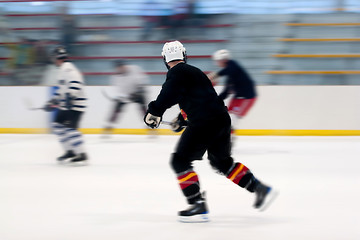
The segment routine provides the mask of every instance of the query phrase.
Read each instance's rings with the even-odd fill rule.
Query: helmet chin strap
[[[167,64],[165,56],[164,55],[163,60],[165,65],[168,70],[170,69],[170,66]]]
[[[185,53],[183,53],[183,59],[184,63],[187,63],[187,54]]]

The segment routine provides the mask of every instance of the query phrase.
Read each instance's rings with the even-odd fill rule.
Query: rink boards
[[[360,86],[257,86],[258,100],[245,118],[241,120],[236,131],[237,135],[283,135],[304,136],[308,135],[319,136],[336,136],[360,135]],[[48,131],[52,115],[41,110],[29,110],[25,102],[29,103],[35,107],[42,107],[51,95],[51,88],[43,86],[28,86],[24,87],[0,87],[0,110],[1,114],[0,123],[0,133],[43,133]],[[115,90],[108,86],[87,86],[86,91],[88,99],[88,108],[81,121],[81,131],[87,134],[96,134],[100,133],[111,110],[113,103],[102,95],[102,91],[106,91],[111,96],[116,96]],[[136,104],[128,104],[121,115],[114,131],[118,134],[148,134],[143,121],[143,116]],[[161,89],[161,86],[149,86],[147,89],[148,101],[154,100]],[[163,120],[170,121],[176,116],[179,110],[178,106],[174,106],[164,114]],[[173,134],[167,125],[161,125],[158,134]],[[220,92],[223,86],[219,86],[215,89]]]

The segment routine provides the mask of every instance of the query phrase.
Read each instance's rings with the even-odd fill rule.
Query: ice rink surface
[[[258,178],[278,189],[281,193],[271,207],[265,212],[259,212],[252,208],[254,196],[234,184],[224,177],[215,173],[209,165],[207,159],[195,162],[195,169],[199,175],[202,188],[207,194],[211,222],[194,224],[177,222],[177,212],[187,207],[185,200],[182,195],[175,176],[169,166],[169,158],[179,136],[162,136],[152,139],[147,136],[123,135],[115,135],[110,139],[105,140],[96,135],[86,135],[86,146],[90,159],[88,166],[78,167],[58,165],[54,159],[63,153],[54,135],[0,135],[0,240],[125,240],[129,239],[184,240],[218,240],[227,239],[250,240],[270,239],[283,240],[334,240],[360,240],[360,234],[360,137],[238,137],[233,152],[233,157],[249,167]]]

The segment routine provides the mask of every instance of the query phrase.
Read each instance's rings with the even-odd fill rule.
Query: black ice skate
[[[61,156],[57,158],[57,161],[62,162],[68,159],[76,156],[72,150],[68,150],[66,153]]]
[[[254,205],[254,208],[256,208],[262,211],[266,210],[269,205],[271,204],[278,194],[274,189],[261,183],[259,183],[259,184],[255,190],[256,197]]]
[[[71,159],[69,163],[76,163],[85,164],[87,163],[87,159],[88,159],[86,154],[85,153],[81,153],[75,156],[75,157]]]
[[[181,211],[177,214],[179,214],[179,221],[181,222],[194,223],[207,222],[209,221],[208,214],[208,210],[205,199],[203,198],[202,198],[198,200],[193,204],[191,204],[189,208],[186,210]]]

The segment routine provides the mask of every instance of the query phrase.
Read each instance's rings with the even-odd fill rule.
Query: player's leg
[[[256,98],[248,99],[237,99],[235,98],[231,100],[229,104],[228,110],[231,120],[232,132],[232,136],[235,136],[235,131],[239,123],[240,119],[242,119],[248,112],[256,101]]]
[[[75,154],[71,149],[71,148],[67,134],[68,129],[66,127],[64,123],[66,122],[68,111],[64,111],[60,110],[56,114],[54,122],[52,123],[53,133],[57,135],[60,143],[62,146],[65,152],[65,153],[56,159],[59,161],[63,161],[67,159],[71,158],[75,156]]]
[[[229,118],[228,117],[218,121],[219,126],[222,126],[222,130],[219,131],[219,135],[217,136],[215,141],[209,146],[208,153],[208,157],[212,166],[219,172],[225,176],[234,183],[252,193],[255,193],[256,197],[254,205],[255,208],[263,208],[272,198],[272,188],[264,184],[257,179],[247,166],[239,162],[235,162],[231,156],[231,149],[230,134],[231,130]],[[212,130],[216,131],[216,128]]]
[[[116,123],[125,103],[120,101],[116,101],[112,110],[110,116],[107,121],[104,128],[103,133],[104,134],[110,134],[112,131]]]
[[[186,198],[187,202],[191,206],[187,209],[179,212],[180,221],[189,222],[201,222],[208,221],[208,215],[207,217],[208,210],[205,199],[204,194],[201,194],[199,178],[197,174],[194,170],[192,165],[192,161],[201,159],[206,150],[206,146],[202,142],[200,132],[195,129],[188,127],[183,133],[180,139],[175,152],[172,156],[171,165],[177,176],[178,182],[182,192]]]
[[[84,148],[84,139],[82,134],[78,129],[80,120],[83,112],[75,111],[69,111],[68,119],[66,123],[67,131],[67,135],[69,143],[71,149],[75,154],[76,156],[69,161],[71,162],[82,162],[87,160],[88,158]]]

